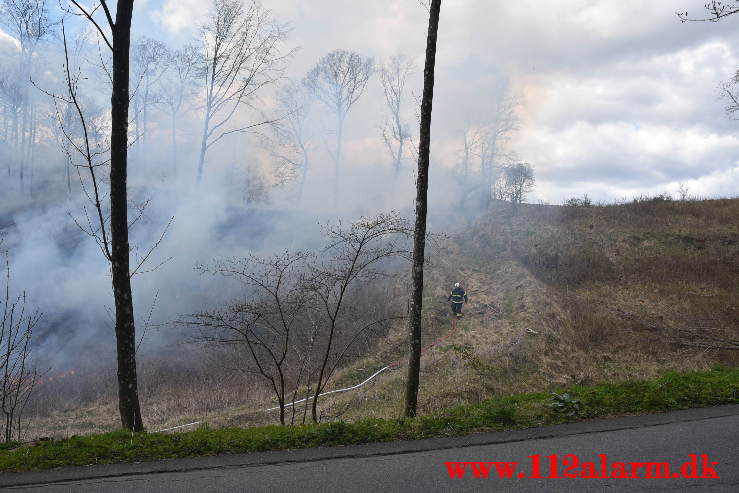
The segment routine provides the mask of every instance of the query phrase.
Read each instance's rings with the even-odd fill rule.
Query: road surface
[[[379,491],[383,492],[490,491],[684,491],[739,492],[739,404],[650,415],[625,417],[507,432],[480,434],[463,437],[364,445],[173,460],[148,463],[94,466],[25,473],[0,473],[0,488],[4,491],[73,492],[219,492],[224,491],[301,492]],[[646,469],[625,464],[626,474],[637,474],[641,479],[611,478],[575,478],[549,479],[551,456],[556,454],[558,470],[555,475],[564,476],[564,466],[572,465],[573,457],[565,458],[565,454],[576,454],[580,463],[570,472],[588,470],[584,462],[592,462],[599,475],[604,453],[610,477],[618,467],[614,462],[667,462],[670,467],[669,475],[680,474],[681,466],[696,455],[697,475],[701,476],[702,461],[718,462],[711,466],[718,478],[691,478],[645,479]],[[446,462],[518,462],[512,478],[500,479],[496,465],[491,463],[488,478],[474,476],[471,465],[464,466],[465,477],[452,479]],[[530,479],[534,454],[540,454],[540,479]],[[655,468],[653,475],[665,475]],[[686,473],[693,475],[689,464]]]

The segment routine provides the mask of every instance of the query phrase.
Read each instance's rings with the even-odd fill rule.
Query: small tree
[[[686,183],[681,182],[679,183],[678,192],[681,201],[686,201],[690,199],[689,192],[689,188]]]
[[[499,186],[500,198],[510,202],[515,210],[524,201],[526,194],[532,190],[534,185],[534,171],[532,166],[527,163],[517,163],[507,165],[502,168],[501,182]]]
[[[394,212],[361,219],[346,227],[339,224],[324,229],[329,244],[317,254],[283,252],[266,260],[258,257],[222,262],[209,271],[240,280],[246,288],[243,300],[229,302],[224,308],[196,313],[184,323],[198,330],[195,341],[219,346],[232,344],[242,348],[245,362],[241,370],[258,374],[267,381],[277,400],[281,423],[286,424],[286,407],[292,405],[295,419],[295,401],[301,386],[305,385],[306,407],[310,401],[312,421],[319,422],[318,401],[337,369],[360,343],[392,321],[402,319],[403,302],[385,303],[380,307],[362,302],[370,285],[391,277],[396,270],[391,264],[392,258],[409,256],[406,242],[409,232],[407,222]],[[287,398],[292,392],[292,404]]]
[[[0,325],[0,406],[4,417],[3,426],[5,444],[9,443],[15,435],[20,441],[22,429],[24,409],[33,390],[38,376],[37,370],[30,366],[30,344],[33,330],[41,318],[40,312],[36,311],[27,314],[25,292],[15,298],[11,298],[10,291],[10,270],[7,251],[5,257],[5,284],[4,297],[0,301],[0,306],[2,310],[2,318]]]
[[[381,268],[382,262],[393,257],[408,257],[409,252],[404,243],[410,231],[405,220],[395,213],[359,219],[346,229],[340,226],[330,227],[324,232],[330,243],[313,266],[303,286],[312,295],[318,307],[316,314],[319,318],[320,335],[323,339],[319,355],[319,366],[312,403],[312,420],[318,422],[317,405],[321,394],[347,351],[367,332],[391,320],[404,318],[399,315],[359,322],[360,327],[356,327],[358,317],[353,316],[349,300],[352,289],[363,282],[375,281],[389,273]]]
[[[225,276],[236,278],[244,284],[246,291],[244,299],[230,302],[225,308],[193,315],[187,324],[200,330],[195,339],[202,343],[217,345],[241,345],[251,364],[243,366],[242,370],[248,373],[256,373],[268,382],[277,399],[280,412],[280,423],[285,425],[285,409],[289,382],[288,371],[294,367],[295,344],[299,334],[299,325],[308,301],[305,291],[300,288],[301,270],[305,268],[306,254],[285,252],[266,259],[253,256],[242,260],[237,259],[221,263],[209,271]]]
[[[329,110],[333,112],[336,118],[336,143],[334,155],[335,167],[334,187],[336,196],[338,192],[344,125],[348,112],[361,96],[373,71],[373,59],[363,57],[357,53],[345,50],[334,50],[319,60],[317,64],[307,75],[305,82],[319,100],[325,104]]]

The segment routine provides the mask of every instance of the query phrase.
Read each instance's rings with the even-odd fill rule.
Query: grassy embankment
[[[91,464],[143,461],[171,458],[284,449],[454,436],[477,432],[524,428],[620,414],[641,413],[739,402],[739,369],[715,368],[709,371],[684,373],[669,372],[657,379],[572,387],[554,393],[532,393],[492,398],[474,405],[464,405],[411,419],[363,419],[351,423],[339,422],[314,425],[268,426],[245,428],[202,429],[178,434],[116,432],[40,442],[32,446],[0,449],[0,470],[13,471]]]

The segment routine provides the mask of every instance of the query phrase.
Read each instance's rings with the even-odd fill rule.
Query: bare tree
[[[476,128],[477,136],[474,151],[479,160],[482,189],[481,204],[484,208],[488,208],[495,194],[494,188],[496,184],[499,166],[496,162],[500,157],[502,147],[510,134],[519,128],[519,120],[516,112],[517,102],[504,88],[497,97],[493,99],[493,104],[489,111],[489,117],[480,125]]]
[[[735,0],[729,0],[725,1],[717,0],[712,0],[704,4],[704,7],[708,14],[708,17],[691,18],[687,11],[682,11],[676,12],[676,14],[682,22],[717,22],[723,18],[731,15],[739,13],[739,1]]]
[[[27,62],[39,42],[51,33],[55,24],[50,17],[46,0],[3,0],[0,4],[0,25],[8,29],[13,36],[17,39],[20,45],[22,59],[20,63]]]
[[[225,308],[199,312],[184,323],[199,330],[194,339],[204,344],[240,346],[249,362],[238,369],[250,373],[256,373],[266,380],[277,398],[281,424],[286,424],[286,406],[293,407],[292,423],[296,416],[295,402],[301,387],[305,388],[307,405],[310,400],[312,421],[319,422],[318,400],[339,366],[359,345],[393,320],[405,318],[400,312],[405,304],[397,298],[394,304],[383,299],[382,307],[362,302],[368,286],[382,279],[390,279],[397,270],[392,259],[408,257],[407,241],[409,230],[407,223],[396,212],[360,219],[347,228],[339,224],[324,229],[329,244],[318,254],[284,252],[267,259],[256,257],[219,263],[209,271],[240,280],[247,289],[242,299],[227,304]]]
[[[726,105],[725,109],[728,116],[736,119],[735,114],[739,112],[739,71],[738,69],[734,76],[729,81],[723,82],[720,86],[722,96],[726,101]]]
[[[46,0],[3,0],[0,4],[0,26],[6,28],[13,37],[18,40],[20,46],[15,94],[17,110],[12,121],[13,133],[20,141],[16,138],[15,144],[19,154],[19,176],[21,187],[24,187],[26,161],[32,167],[32,156],[36,138],[36,111],[32,108],[30,96],[28,92],[28,85],[34,66],[34,54],[40,41],[49,36],[55,25],[50,16]]]
[[[14,298],[10,294],[10,269],[8,256],[6,251],[5,258],[5,284],[4,297],[0,301],[2,309],[2,318],[0,326],[0,408],[3,414],[3,427],[5,444],[13,440],[14,432],[20,442],[23,420],[23,412],[37,380],[38,370],[30,365],[30,343],[34,327],[38,324],[42,314],[36,310],[27,314],[25,292]]]
[[[129,106],[129,78],[130,34],[134,0],[118,0],[114,22],[106,0],[100,0],[93,9],[88,10],[76,0],[70,0],[80,14],[90,21],[112,52],[111,127],[110,140],[110,231],[109,242],[105,227],[106,220],[103,216],[96,178],[94,199],[98,216],[99,226],[92,231],[100,232],[101,247],[111,266],[113,295],[115,303],[115,329],[117,350],[119,411],[123,428],[135,431],[144,431],[139,402],[136,360],[136,345],[134,312],[131,285],[131,277],[137,269],[130,270],[130,256],[127,185]],[[105,17],[105,24],[112,34],[110,38],[94,16],[102,11]],[[70,95],[75,93],[67,59],[66,74]],[[71,98],[81,120],[85,118],[75,97]],[[95,168],[88,159],[88,170],[93,176]],[[88,146],[82,153],[89,158],[91,154]]]
[[[251,105],[260,89],[275,82],[282,75],[284,62],[292,53],[282,54],[281,45],[287,34],[286,28],[277,22],[270,11],[263,8],[259,2],[253,0],[246,9],[241,0],[216,0],[208,20],[201,30],[201,55],[204,61],[205,109],[198,165],[197,180],[201,181],[207,151],[224,137],[234,133],[242,133],[269,122],[263,121],[231,128],[227,126],[241,105]]]
[[[479,168],[475,168],[473,160],[480,136],[474,127],[470,127],[465,130],[463,137],[463,147],[461,157],[456,169],[457,178],[460,186],[460,201],[459,205],[461,210],[465,212],[467,205],[467,198],[471,193],[480,188],[480,180],[475,180],[475,175],[480,171]]]
[[[135,130],[134,142],[141,141],[141,149],[146,156],[148,138],[147,133],[149,108],[158,101],[159,95],[156,89],[160,80],[164,74],[171,56],[170,52],[166,45],[160,41],[144,36],[138,39],[133,45],[131,60],[135,69],[135,77],[133,83],[135,90],[133,95]],[[142,119],[139,125],[139,118],[140,114]]]
[[[4,131],[3,139],[8,147],[18,149],[20,145],[20,131],[18,123],[21,115],[25,106],[25,102],[26,92],[19,82],[17,75],[15,70],[6,70],[0,77],[0,102],[2,102],[3,108]],[[12,160],[9,155],[6,159],[7,173],[10,177],[12,172],[11,165]]]
[[[312,296],[317,307],[314,313],[319,326],[318,365],[311,405],[311,414],[314,422],[318,422],[318,400],[339,364],[350,349],[367,334],[393,320],[405,318],[399,315],[387,314],[378,317],[376,313],[382,313],[379,307],[375,309],[375,316],[369,318],[358,316],[351,301],[352,290],[360,284],[377,280],[390,274],[388,270],[382,268],[382,263],[396,257],[407,257],[409,253],[406,244],[409,228],[405,220],[394,212],[361,219],[344,228],[340,224],[324,231],[330,243],[318,260],[311,265],[311,269],[303,286]]]
[[[502,169],[501,181],[499,191],[499,198],[509,201],[515,210],[519,205],[523,203],[527,193],[532,190],[535,182],[533,167],[527,163],[517,163],[504,166]]]
[[[177,171],[177,121],[185,102],[195,95],[195,78],[200,76],[202,71],[201,59],[196,46],[192,45],[187,45],[182,48],[170,53],[165,65],[163,74],[158,80],[157,101],[165,110],[171,118],[172,165],[175,175]]]
[[[678,185],[678,193],[681,201],[685,201],[690,200],[689,189],[689,188],[686,183],[680,182]]]
[[[431,0],[429,8],[429,18],[424,73],[424,87],[421,108],[421,115],[417,182],[416,211],[412,265],[412,290],[408,323],[409,343],[409,359],[405,397],[404,416],[413,417],[417,414],[417,400],[419,385],[421,349],[423,287],[426,231],[428,178],[434,81],[436,50],[441,0]]]
[[[288,385],[292,384],[297,391],[300,380],[290,382],[288,372],[297,364],[302,367],[304,363],[291,356],[300,355],[296,347],[300,336],[299,323],[304,320],[303,316],[308,300],[306,293],[300,286],[300,276],[308,256],[303,253],[284,252],[267,259],[252,256],[246,259],[237,259],[220,263],[209,272],[235,278],[243,283],[247,290],[243,300],[233,301],[223,309],[198,313],[192,316],[187,325],[198,328],[197,341],[218,346],[227,345],[238,345],[251,362],[239,369],[248,373],[255,373],[265,379],[276,396],[280,412],[280,424],[285,424],[285,409],[289,392]]]
[[[277,120],[273,126],[276,142],[267,142],[274,157],[278,160],[279,166],[278,172],[287,178],[291,178],[298,170],[301,176],[299,185],[298,204],[302,201],[309,165],[311,142],[310,128],[307,123],[312,103],[312,96],[303,83],[290,80],[277,91]]]
[[[361,96],[373,71],[373,59],[363,57],[357,53],[346,50],[335,50],[322,57],[306,76],[305,83],[313,92],[318,100],[324,103],[334,114],[336,118],[336,142],[334,154],[335,170],[334,190],[336,198],[338,192],[344,125],[348,112]]]
[[[399,54],[390,58],[382,67],[380,71],[380,78],[383,89],[386,105],[390,113],[390,120],[382,130],[383,139],[392,157],[396,176],[399,174],[401,165],[405,150],[405,142],[411,138],[410,132],[401,119],[401,109],[408,76],[413,73],[415,69],[413,62],[403,55]]]

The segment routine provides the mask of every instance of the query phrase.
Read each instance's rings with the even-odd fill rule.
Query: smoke
[[[232,146],[242,146],[246,150],[235,157],[228,143],[208,158],[205,181],[196,184],[194,153],[180,151],[182,158],[175,177],[166,138],[152,131],[150,150],[143,154],[131,149],[130,202],[130,221],[139,214],[134,205],[148,203],[140,219],[131,227],[132,271],[155,244],[159,243],[132,279],[138,334],[148,325],[140,351],[154,353],[177,344],[183,336],[171,328],[171,322],[198,309],[222,302],[240,294],[238,285],[199,272],[195,267],[226,258],[243,257],[251,253],[266,255],[279,250],[315,249],[321,245],[320,224],[338,220],[349,222],[360,216],[393,209],[411,216],[415,194],[413,162],[409,159],[398,177],[391,168],[388,156],[374,156],[375,162],[356,164],[350,156],[364,144],[350,141],[337,197],[333,197],[333,160],[316,151],[302,201],[297,203],[296,182],[272,188],[269,183],[269,164],[257,138],[234,139]],[[46,315],[36,333],[36,354],[42,356],[44,366],[62,368],[88,358],[105,358],[113,355],[114,341],[113,305],[109,267],[96,242],[78,227],[94,212],[77,182],[70,196],[57,184],[63,177],[62,156],[50,145],[46,157],[59,164],[44,171],[46,175],[34,191],[35,198],[3,203],[0,213],[5,248],[10,252],[13,290],[26,290],[29,301]],[[455,202],[454,178],[432,171],[431,216],[446,216]],[[249,194],[256,176],[263,180],[257,185],[265,188],[262,202],[253,202]],[[5,186],[12,189],[14,180]]]
[[[174,131],[169,113],[153,97],[147,110],[146,139],[140,137],[143,114],[131,104],[131,136],[138,135],[129,148],[129,220],[133,220],[143,211],[130,229],[132,282],[138,335],[143,337],[141,352],[155,354],[178,344],[184,336],[172,327],[172,320],[239,295],[239,286],[221,278],[202,274],[196,267],[217,260],[286,250],[312,250],[322,245],[320,225],[333,221],[347,222],[382,211],[397,210],[409,218],[413,215],[415,192],[415,164],[411,144],[397,175],[378,128],[387,118],[380,83],[375,76],[360,100],[347,117],[339,184],[335,187],[333,155],[334,117],[317,103],[307,119],[311,132],[310,162],[303,194],[298,191],[302,169],[292,169],[295,178],[279,185],[281,173],[270,146],[272,129],[265,125],[250,133],[233,133],[208,150],[202,183],[195,180],[203,116],[202,95],[196,84],[177,117]],[[65,109],[39,90],[65,95],[64,60],[60,39],[48,39],[35,59],[33,75],[37,88],[22,80],[35,112],[36,143],[24,149],[4,132],[12,122],[4,118],[0,140],[0,171],[3,183],[0,205],[0,234],[10,259],[12,291],[25,292],[30,303],[45,314],[35,334],[36,353],[46,367],[61,368],[78,364],[83,360],[112,360],[115,345],[110,268],[95,240],[80,228],[97,229],[95,213],[87,195],[92,191],[88,170],[73,148],[71,163],[63,151],[65,139],[57,124]],[[109,63],[109,56],[98,47],[88,25],[66,23],[71,73],[80,75],[78,95],[89,122],[98,130],[93,139],[101,152],[95,168],[103,189],[102,202],[107,203],[107,143],[109,83],[103,66]],[[458,149],[441,140],[432,149],[429,203],[430,225],[439,229],[461,225],[470,213],[458,211],[459,185],[452,170]],[[238,112],[232,126],[248,125],[274,115],[274,87],[270,87]],[[404,98],[403,117],[409,129],[417,129],[415,96],[421,93],[421,70],[409,80]],[[434,132],[447,136],[451,125],[443,120],[434,124]],[[81,125],[66,123],[67,134],[79,135]],[[132,98],[140,96],[141,84],[133,80]],[[29,171],[22,182],[18,171],[23,161]]]

